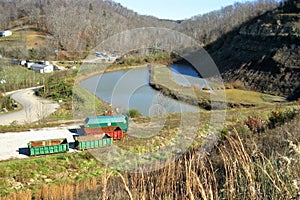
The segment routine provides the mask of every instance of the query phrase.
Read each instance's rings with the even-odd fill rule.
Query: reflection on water
[[[129,71],[124,70],[97,75],[81,82],[81,85],[93,93],[98,97],[107,102],[113,105],[113,107],[118,108],[121,110],[138,109],[143,115],[147,116],[151,116],[166,113],[194,112],[199,112],[197,107],[182,103],[172,99],[164,96],[159,92],[155,90],[149,86],[149,72],[147,68],[136,68],[138,69],[127,70]]]
[[[198,87],[201,89],[206,88],[211,88],[206,80],[201,78],[198,72],[193,67],[193,66],[185,64],[179,64],[172,64],[170,67],[173,77],[177,83],[183,86],[190,87],[193,85],[193,86]]]
[[[170,66],[170,67],[173,73],[174,72],[178,74],[190,76],[198,78],[202,78],[201,77],[197,71],[192,65],[181,63],[175,63]]]

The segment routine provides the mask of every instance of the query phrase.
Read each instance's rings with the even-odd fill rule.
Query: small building
[[[12,31],[8,30],[4,30],[6,31],[0,31],[0,37],[7,37],[12,35]]]
[[[31,70],[35,71],[39,73],[49,73],[53,72],[54,68],[53,65],[50,65],[36,64],[37,63],[31,65]]]

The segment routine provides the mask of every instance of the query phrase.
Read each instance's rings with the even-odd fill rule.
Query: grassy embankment
[[[245,125],[246,120],[241,120],[220,132],[220,139],[216,148],[212,148],[211,154],[202,154],[210,144],[209,140],[188,149],[182,156],[165,166],[161,166],[164,157],[159,158],[154,155],[153,165],[150,171],[143,171],[140,165],[140,173],[120,172],[108,169],[87,152],[36,157],[29,159],[0,162],[1,186],[0,194],[8,199],[29,199],[33,198],[54,199],[61,198],[68,199],[89,197],[107,199],[108,197],[114,199],[141,199],[141,197],[145,199],[198,199],[202,198],[213,199],[223,198],[228,199],[249,199],[266,198],[279,199],[284,197],[297,198],[300,191],[298,187],[300,170],[299,165],[300,160],[299,147],[299,117],[298,110],[278,110],[271,112],[261,125],[266,128],[258,132],[251,130],[251,126]],[[139,140],[135,143],[128,137],[114,144],[123,148],[143,155],[145,151],[138,148],[143,145],[149,147],[152,139],[159,137],[164,144],[164,139],[170,139],[174,137],[173,127],[170,127],[169,135],[164,135],[165,132],[148,140]],[[172,116],[172,125],[178,124],[180,117]],[[110,152],[110,146],[105,150]],[[124,162],[120,156],[120,162]],[[152,151],[158,150],[154,147]],[[163,148],[163,143],[159,148]]]
[[[173,78],[170,70],[166,66],[158,65],[152,65],[149,67],[150,73],[150,85],[155,89],[161,91],[165,95],[169,96],[200,107],[209,110],[214,106],[218,107],[218,104],[226,103],[228,108],[266,106],[271,105],[275,102],[279,101],[284,102],[284,99],[280,97],[263,94],[258,92],[236,89],[227,89],[222,85],[218,85],[212,82],[207,83],[212,86],[212,90],[206,89],[201,90],[199,86],[195,86],[193,85],[188,87],[179,85]]]

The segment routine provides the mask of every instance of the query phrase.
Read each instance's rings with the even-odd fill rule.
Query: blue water
[[[204,87],[209,88],[211,88],[208,82],[204,79],[202,79],[197,71],[193,66],[185,64],[172,64],[170,67],[173,77],[178,84],[183,86],[188,87],[194,86],[200,89],[200,90],[204,88]]]
[[[128,70],[124,70],[97,75],[81,82],[81,85],[96,95],[96,96],[109,103],[115,108],[119,108],[120,111],[125,111],[131,109],[137,109],[145,116],[153,116],[168,113],[193,112],[199,112],[199,107],[189,105],[164,96],[159,92],[155,90],[149,86],[149,72],[147,68],[138,68],[136,69]]]
[[[191,65],[178,63],[175,63],[170,66],[170,67],[173,73],[174,72],[178,74],[185,75],[186,75],[198,78],[202,78],[201,77],[195,68]]]

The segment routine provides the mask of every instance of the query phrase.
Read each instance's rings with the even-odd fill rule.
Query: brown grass
[[[9,195],[5,197],[0,197],[1,200],[31,200],[32,198],[32,194],[31,190],[27,190],[25,191],[17,192]]]
[[[239,127],[233,127],[231,135],[225,136],[218,146],[209,154],[199,154],[199,149],[192,149],[184,154],[184,155],[164,168],[160,169],[158,164],[153,168],[151,172],[146,172],[141,169],[138,173],[126,173],[122,174],[121,179],[110,179],[108,183],[106,194],[112,199],[295,199],[299,198],[300,192],[299,186],[300,174],[300,169],[299,165],[300,157],[300,146],[299,141],[300,137],[297,133],[300,127],[299,121],[300,115],[295,119],[287,124],[268,131],[260,135],[254,135],[249,130],[245,132],[241,132]],[[274,137],[282,139],[280,143],[277,139],[270,146],[272,150],[266,152],[264,147],[266,146],[265,142],[274,140]]]

